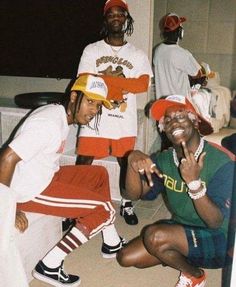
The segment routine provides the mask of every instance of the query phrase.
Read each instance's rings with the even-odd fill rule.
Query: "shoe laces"
[[[192,280],[184,275],[182,273],[176,286],[177,287],[189,287],[187,286],[191,287],[192,285]]]
[[[70,278],[68,273],[65,271],[64,272],[64,268],[63,265],[59,267],[59,275],[60,273],[63,277],[62,276],[63,280],[68,280]]]
[[[134,208],[132,207],[124,207],[125,212],[129,215],[133,215],[134,213]]]

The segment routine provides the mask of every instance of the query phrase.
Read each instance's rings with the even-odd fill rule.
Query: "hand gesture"
[[[184,155],[179,166],[180,172],[183,179],[187,184],[192,181],[197,180],[199,179],[201,170],[202,170],[203,166],[204,160],[206,153],[204,152],[200,155],[198,161],[195,158],[193,153],[189,151],[187,147],[185,142],[182,142],[182,144]]]
[[[99,73],[106,76],[121,77],[125,77],[123,73],[123,68],[120,66],[118,66],[114,71],[111,65],[109,66],[104,70],[100,71],[99,72]]]
[[[163,177],[162,173],[157,168],[155,163],[153,163],[149,156],[141,152],[136,150],[137,151],[133,151],[129,156],[128,160],[128,164],[132,167],[134,171],[141,174],[145,174],[147,178],[149,185],[149,186],[153,186],[153,183],[151,174],[155,173],[157,176],[162,177]]]
[[[24,212],[17,210],[16,213],[15,226],[19,231],[23,233],[28,227],[28,220]]]

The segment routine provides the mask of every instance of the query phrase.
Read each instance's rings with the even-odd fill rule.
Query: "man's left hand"
[[[28,227],[28,220],[24,212],[23,212],[19,210],[17,210],[16,213],[15,226],[19,231],[23,233]]]

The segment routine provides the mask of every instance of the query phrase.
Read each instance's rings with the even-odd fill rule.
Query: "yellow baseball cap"
[[[109,109],[113,108],[113,107],[109,100],[107,100],[108,90],[108,88],[103,79],[99,77],[87,74],[79,76],[73,85],[71,89],[71,91],[80,91],[84,93],[87,97],[93,100],[97,100],[102,101],[104,106]]]

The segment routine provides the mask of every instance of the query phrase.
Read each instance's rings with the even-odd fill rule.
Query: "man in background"
[[[184,33],[184,29],[182,24],[186,21],[186,17],[180,17],[174,13],[168,13],[160,19],[159,26],[163,42],[161,43],[155,48],[154,53],[153,61],[155,78],[156,98],[160,98],[162,96],[166,96],[175,94],[180,95],[187,96],[191,102],[190,93],[190,84],[189,77],[196,79],[200,79],[205,76],[205,71],[189,51],[179,46],[179,42],[183,39]]]

